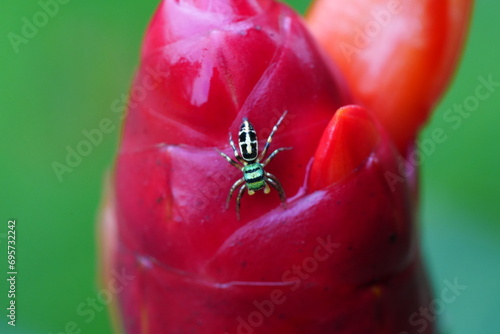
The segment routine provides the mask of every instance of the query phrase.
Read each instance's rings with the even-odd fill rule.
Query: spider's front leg
[[[285,111],[283,114],[274,126],[271,132],[261,153],[258,160],[261,161],[264,157],[272,141],[274,134],[275,134],[286,115],[287,115],[288,111]]]
[[[232,137],[232,135],[233,134],[229,133],[229,142],[231,147],[232,147],[234,154],[235,157],[240,163],[245,164],[245,160],[240,156],[239,152],[236,147]]]
[[[239,170],[243,170],[241,169],[244,168],[235,161],[231,159],[228,155],[217,149],[215,150],[223,157],[233,166],[239,169]]]

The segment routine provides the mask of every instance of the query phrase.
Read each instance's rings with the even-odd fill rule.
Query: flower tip
[[[338,109],[325,129],[321,138],[315,154],[310,176],[309,183],[312,189],[315,190],[323,188],[340,181],[364,163],[374,150],[380,139],[378,130],[371,116],[364,108],[354,105],[349,105]]]

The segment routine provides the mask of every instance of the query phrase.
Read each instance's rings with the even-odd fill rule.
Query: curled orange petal
[[[428,0],[414,1],[392,0],[317,0],[310,9],[307,15],[307,20],[313,34],[345,75],[357,103],[364,106],[374,113],[387,130],[402,154],[414,139],[448,85],[458,61],[467,33],[473,4],[473,0],[446,0],[442,1]]]

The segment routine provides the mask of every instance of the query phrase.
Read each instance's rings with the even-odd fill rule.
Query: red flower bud
[[[402,331],[432,333],[432,325],[417,328],[407,320],[411,314],[430,301],[430,294],[420,261],[414,223],[414,205],[412,189],[407,182],[389,182],[388,175],[398,175],[398,155],[391,138],[370,111],[354,105],[337,70],[323,55],[297,15],[286,6],[270,0],[199,0],[183,1],[165,0],[158,9],[146,34],[140,65],[133,86],[115,171],[114,184],[109,189],[103,212],[103,266],[105,279],[115,271],[124,272],[132,278],[118,293],[117,313],[122,319],[118,322],[126,333],[398,333]],[[217,150],[236,161],[233,165],[251,164],[236,157],[228,141],[229,134],[238,142],[251,146],[250,130],[239,136],[240,125],[246,117],[254,127],[261,152],[276,123],[286,110],[286,116],[274,134],[268,153],[260,162],[278,148],[292,147],[280,152],[263,170],[276,176],[286,193],[286,206],[280,205],[280,196],[273,186],[269,194],[259,190],[251,197],[245,191],[241,200],[241,220],[236,215],[236,190],[226,210],[226,200],[233,184],[244,176],[242,170],[231,165]],[[239,185],[252,186],[249,180]]]

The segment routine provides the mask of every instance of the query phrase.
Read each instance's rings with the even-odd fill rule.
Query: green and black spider
[[[265,171],[264,168],[280,151],[292,149],[291,147],[284,147],[276,149],[264,162],[261,162],[265,156],[275,133],[288,112],[285,111],[273,128],[269,136],[262,152],[258,155],[258,144],[256,132],[251,124],[245,116],[242,121],[239,132],[238,141],[240,153],[236,148],[230,132],[229,135],[229,143],[233,150],[237,162],[224,153],[219,151],[219,154],[223,156],[229,163],[243,172],[243,177],[234,183],[229,192],[226,202],[226,211],[233,193],[240,186],[237,198],[236,210],[238,221],[240,218],[240,200],[244,193],[245,189],[248,189],[248,194],[252,195],[257,191],[263,189],[266,195],[270,192],[269,183],[278,191],[281,202],[285,207],[286,196],[282,186],[278,179],[273,175]]]

